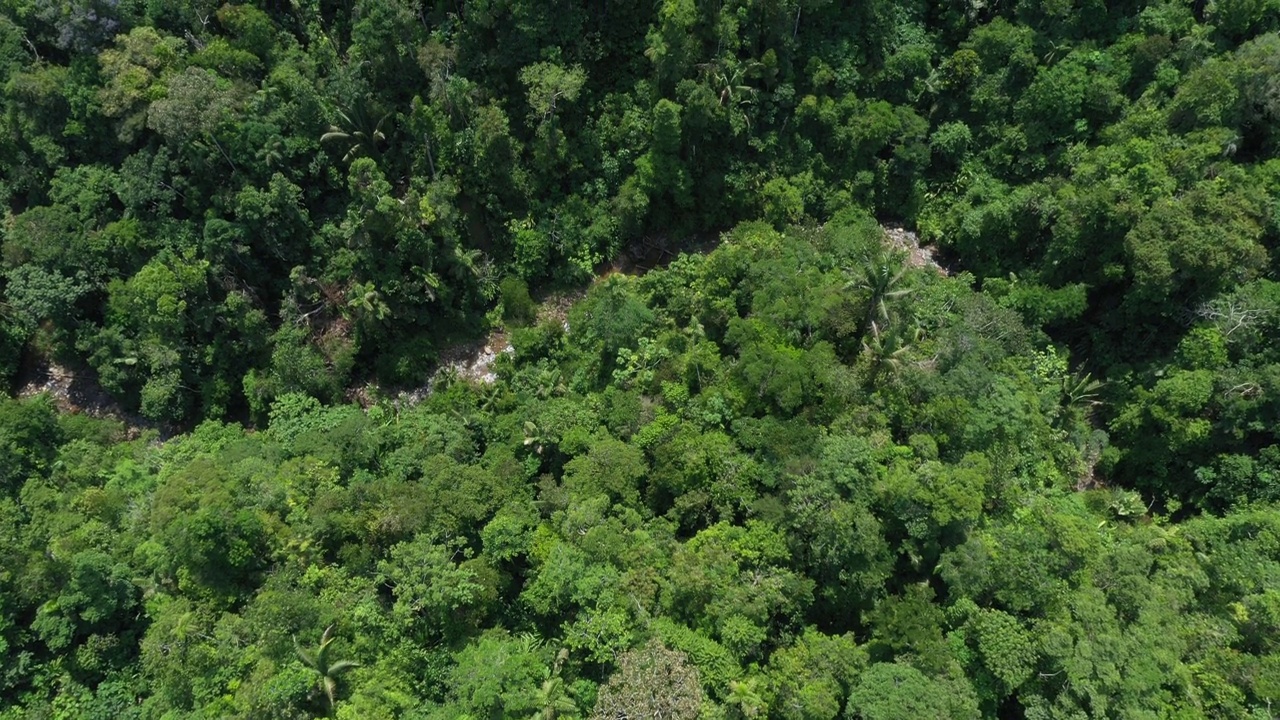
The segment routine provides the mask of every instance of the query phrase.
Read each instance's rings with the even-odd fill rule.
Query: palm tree
[[[350,297],[347,302],[347,308],[362,316],[383,320],[389,316],[391,311],[381,294],[372,283],[355,283],[349,292]]]
[[[911,288],[900,287],[907,270],[900,254],[888,252],[884,248],[880,248],[855,270],[845,270],[855,276],[846,283],[846,288],[856,288],[868,292],[867,310],[859,329],[859,334],[863,339],[876,323],[885,326],[890,318],[891,303],[913,292]]]
[[[503,398],[504,394],[501,384],[497,383],[483,385],[480,389],[480,398],[479,409],[484,412],[490,412],[495,411]]]
[[[453,249],[453,255],[456,267],[460,269],[463,273],[469,274],[478,279],[481,275],[483,271],[483,264],[485,260],[484,254],[480,250],[473,248],[465,248],[460,244],[454,244]]]
[[[562,394],[568,389],[562,379],[561,369],[557,368],[543,368],[538,372],[535,381],[534,395],[541,400],[545,400],[554,395]]]
[[[722,60],[699,66],[706,74],[713,89],[718,90],[719,104],[723,107],[742,104],[754,99],[758,91],[745,83],[748,77],[761,67],[760,63],[754,61],[740,64]]]
[[[537,709],[528,720],[555,720],[576,717],[578,708],[568,693],[568,689],[563,679],[555,671],[548,671],[548,675],[541,685],[535,692],[534,704]]]
[[[909,352],[915,343],[922,339],[923,331],[918,327],[908,330],[900,328],[889,330],[882,330],[878,322],[871,321],[869,334],[863,340],[862,345],[863,351],[871,357],[869,380],[874,383],[885,370],[896,372],[902,368]]]
[[[348,143],[348,149],[343,158],[344,162],[349,162],[363,155],[376,160],[380,158],[379,143],[385,141],[386,137],[382,130],[383,125],[390,116],[390,112],[385,114],[375,123],[363,108],[357,107],[348,112],[336,110],[342,121],[342,125],[331,125],[328,131],[321,136],[321,142],[340,141]]]
[[[1102,403],[1098,400],[1098,395],[1103,386],[1102,382],[1092,378],[1090,373],[1081,374],[1077,372],[1063,378],[1062,385],[1064,405],[1068,413],[1087,419],[1095,407]]]
[[[763,65],[757,61],[740,62],[730,59],[720,59],[698,66],[704,75],[706,81],[717,95],[720,107],[736,109],[747,130],[751,129],[750,117],[746,111],[746,107],[754,102],[759,91],[746,83],[750,76],[757,74]]]
[[[294,644],[297,655],[304,664],[319,675],[318,686],[326,696],[328,700],[330,712],[332,712],[336,701],[337,683],[337,677],[359,666],[358,663],[346,660],[330,661],[329,650],[335,638],[330,636],[335,626],[331,625],[323,633],[318,648],[312,653],[303,650],[294,636]]]
[[[442,284],[439,274],[416,265],[410,270],[414,279],[408,283],[408,287],[420,291],[422,297],[429,302],[435,302]]]
[[[742,716],[749,719],[753,719],[765,714],[767,707],[758,687],[758,678],[753,677],[742,681],[729,681],[729,692],[725,702],[730,705],[736,705]]]
[[[549,433],[540,428],[534,421],[526,421],[524,424],[524,436],[523,445],[526,447],[532,447],[537,455],[542,455],[547,445],[551,443],[552,439]]]

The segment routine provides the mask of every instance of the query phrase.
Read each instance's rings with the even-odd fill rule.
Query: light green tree
[[[527,66],[519,72],[520,81],[527,88],[527,98],[533,117],[537,118],[539,123],[546,123],[556,116],[558,103],[575,101],[586,81],[586,73],[580,65],[567,68],[548,62],[540,62]]]

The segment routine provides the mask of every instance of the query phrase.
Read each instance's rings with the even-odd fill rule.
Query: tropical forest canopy
[[[175,720],[179,718],[837,720],[1267,718],[1280,703],[1280,0],[1177,1],[487,0],[300,0],[231,4],[202,0],[0,0],[0,379],[10,391],[0,410],[0,718]],[[97,385],[119,410],[93,418],[54,395],[19,391],[56,367]],[[443,352],[486,333],[511,342],[486,379],[433,373]],[[886,240],[885,223],[908,227],[939,254]],[[566,315],[543,298],[588,287]]]

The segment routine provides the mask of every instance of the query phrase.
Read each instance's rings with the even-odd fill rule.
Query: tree
[[[751,719],[759,717],[767,713],[768,705],[761,693],[760,677],[752,677],[738,681],[729,681],[729,692],[725,699],[726,704],[735,707],[740,717]]]
[[[92,53],[121,28],[122,14],[118,4],[107,0],[73,0],[61,2],[44,0],[35,3],[35,16],[44,21],[53,24],[58,33],[53,43],[59,48],[79,53]]]
[[[643,646],[623,653],[616,662],[616,670],[600,688],[592,715],[593,720],[623,720],[642,717],[667,718],[674,720],[692,720],[698,716],[703,697],[697,669],[691,666],[685,654],[668,648],[655,638]]]
[[[464,713],[473,717],[529,717],[546,709],[538,704],[540,690],[547,679],[547,648],[536,636],[529,634],[513,636],[501,629],[492,628],[466,646],[455,655],[456,664],[448,673],[447,680],[450,699],[457,710],[454,717]]]
[[[742,130],[751,132],[751,116],[748,112],[748,107],[755,103],[759,90],[746,83],[763,68],[759,62],[738,62],[730,58],[723,58],[716,61],[699,66],[704,78],[717,97],[719,106],[729,113],[731,123],[736,134]]]
[[[572,496],[585,499],[601,493],[607,494],[611,501],[630,507],[638,505],[640,494],[640,482],[646,476],[647,467],[641,450],[633,446],[611,438],[607,438],[591,444],[586,453],[579,455],[564,465],[563,483]]]
[[[824,617],[829,617],[831,622],[848,622],[875,603],[891,573],[890,548],[884,538],[883,525],[871,511],[865,499],[856,497],[851,501],[843,497],[852,491],[861,494],[880,470],[876,465],[866,475],[858,472],[850,457],[833,448],[825,451],[821,468],[817,473],[797,478],[785,496],[790,507],[789,538],[795,549],[796,558],[804,563],[805,574],[817,582],[816,602]],[[830,472],[837,459],[845,461],[837,470],[847,478],[847,487]],[[831,438],[830,446],[845,445],[845,438]]]
[[[378,563],[378,577],[380,582],[390,587],[396,600],[392,611],[409,627],[416,628],[421,637],[449,637],[457,633],[458,617],[462,611],[474,605],[481,593],[474,571],[458,564],[461,551],[433,542],[428,535],[419,535],[410,541],[399,543],[391,548],[388,559]]]
[[[116,46],[102,52],[99,56],[105,83],[98,92],[103,114],[120,119],[119,135],[122,139],[131,140],[146,122],[146,110],[151,102],[164,96],[165,89],[159,78],[170,68],[177,64],[181,54],[182,40],[161,34],[152,27],[142,26],[116,38]]]
[[[852,276],[846,283],[846,288],[861,290],[866,296],[866,311],[859,327],[859,337],[866,338],[873,326],[878,323],[882,332],[891,319],[891,309],[895,303],[913,292],[912,288],[903,285],[908,270],[901,256],[880,246],[856,268],[845,271]]]
[[[358,667],[359,663],[346,660],[331,660],[330,655],[330,648],[336,638],[330,636],[335,626],[330,625],[323,632],[319,644],[314,651],[304,650],[294,637],[295,652],[303,664],[318,675],[317,683],[319,688],[327,698],[330,714],[335,709],[338,686],[338,677]]]
[[[649,28],[646,38],[645,56],[653,63],[656,78],[660,87],[669,87],[682,78],[695,60],[700,43],[695,27],[698,20],[697,4],[691,0],[664,0],[658,11],[657,23]]]
[[[882,330],[878,321],[872,321],[869,326],[869,332],[862,341],[863,352],[870,357],[869,383],[872,387],[885,371],[896,373],[902,370],[909,353],[924,335],[920,328],[907,329],[900,326],[893,326],[886,330]]]
[[[391,115],[388,111],[375,119],[377,111],[372,111],[366,106],[371,100],[367,99],[364,103],[359,104],[348,111],[340,109],[335,111],[342,123],[330,125],[329,130],[320,137],[321,143],[328,142],[339,143],[347,147],[343,156],[343,162],[351,162],[360,157],[367,157],[377,161],[381,158],[381,144],[387,140],[382,128]]]
[[[860,677],[849,698],[846,715],[851,720],[961,720],[965,718],[977,719],[979,715],[976,698],[965,679],[940,680],[932,679],[910,665],[895,663],[878,663],[870,666]]]
[[[547,675],[535,694],[534,700],[535,712],[527,720],[556,720],[560,718],[572,720],[577,717],[578,708],[561,673],[563,664],[570,657],[567,648],[562,648],[557,655],[552,667],[547,670]]]
[[[520,81],[527,87],[527,99],[533,115],[540,124],[546,123],[556,116],[558,103],[575,101],[587,79],[585,71],[579,65],[567,68],[552,63],[540,62],[526,67],[519,72]]]
[[[36,330],[43,322],[51,321],[55,328],[63,326],[75,315],[75,303],[92,288],[83,272],[70,277],[59,272],[51,272],[33,264],[24,264],[7,273],[4,296],[19,327],[28,334]]]
[[[1265,250],[1259,243],[1258,209],[1251,196],[1224,192],[1225,183],[1198,184],[1182,197],[1157,202],[1125,237],[1125,247],[1131,259],[1134,276],[1132,302],[1147,304],[1188,297],[1198,299],[1210,297],[1237,283],[1251,279],[1263,268]]]
[[[557,676],[553,676],[544,680],[537,690],[534,700],[534,704],[537,709],[528,720],[555,720],[560,717],[569,720],[577,716],[577,705],[568,693],[566,685],[563,679]]]
[[[983,609],[970,619],[970,637],[974,638],[985,668],[996,680],[1000,697],[1010,694],[1032,678],[1038,658],[1035,640],[1016,617],[1002,611]]]
[[[766,670],[767,686],[771,694],[770,711],[779,717],[788,720],[833,720],[838,717],[857,678],[867,663],[866,650],[857,646],[851,634],[836,636],[825,635],[814,628],[808,628],[793,643],[775,650],[770,657]]]
[[[207,319],[217,306],[211,304],[208,280],[210,262],[196,259],[193,252],[181,255],[167,251],[157,256],[126,281],[118,279],[109,284],[104,327],[96,333],[81,333],[80,349],[90,352],[90,362],[98,372],[104,386],[118,397],[140,408],[144,415],[155,420],[174,422],[185,416],[190,409],[195,381],[206,369],[195,346],[197,339],[210,337]]]
[[[147,112],[147,124],[174,147],[181,148],[193,140],[208,138],[225,154],[214,133],[224,123],[231,119],[238,108],[240,98],[234,88],[213,71],[191,67],[168,79],[165,96],[151,104]],[[226,156],[228,163],[235,167],[230,158]]]

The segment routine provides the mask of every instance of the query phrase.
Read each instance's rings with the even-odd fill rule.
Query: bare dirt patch
[[[896,223],[888,223],[880,225],[885,235],[887,244],[892,248],[905,253],[907,265],[914,268],[930,268],[944,275],[950,275],[949,271],[938,262],[936,255],[937,250],[932,246],[920,244],[918,236],[914,231],[908,230]]]
[[[583,299],[587,293],[587,288],[578,288],[580,289],[556,291],[543,298],[537,307],[536,323],[556,322],[567,328],[569,312],[575,304]],[[594,282],[599,282],[603,276],[596,278]]]
[[[414,406],[430,395],[443,379],[460,380],[476,384],[492,384],[497,378],[493,366],[501,355],[514,352],[504,330],[496,330],[485,337],[448,346],[441,352],[437,366],[422,386],[400,392],[396,395],[395,404],[405,406]],[[366,388],[365,396],[371,398],[379,394],[376,388]],[[366,407],[373,402],[362,402]]]
[[[147,419],[125,410],[98,384],[96,375],[93,371],[85,369],[76,371],[54,362],[38,361],[24,371],[24,381],[15,396],[19,398],[29,398],[41,394],[48,394],[60,412],[71,414],[83,414],[94,418],[113,420],[124,424],[127,439],[135,439],[147,430],[155,430],[164,433],[161,427]]]
[[[479,340],[446,348],[441,354],[439,366],[428,383],[430,387],[435,379],[446,373],[463,380],[483,384],[491,384],[497,379],[492,367],[499,356],[513,351],[505,331],[498,330]]]

